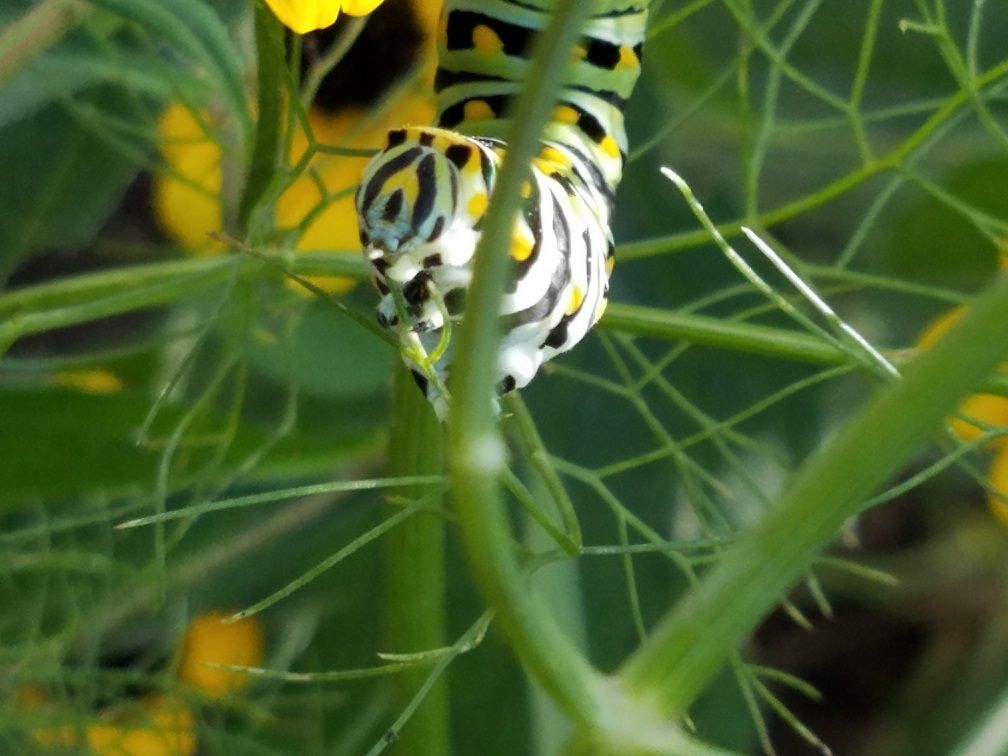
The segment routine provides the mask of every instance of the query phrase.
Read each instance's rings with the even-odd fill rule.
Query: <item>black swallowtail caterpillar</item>
[[[526,76],[531,38],[548,23],[552,0],[446,0],[439,29],[438,128],[412,127],[390,132],[387,147],[366,167],[356,199],[362,245],[372,278],[383,296],[376,312],[380,323],[397,331],[415,378],[441,418],[446,417],[451,356],[450,327],[461,315],[470,280],[473,254],[505,145],[501,140],[508,103]],[[610,220],[627,149],[622,110],[639,75],[648,0],[585,0],[594,2],[532,168],[532,178],[523,189],[523,210],[516,219],[510,251],[514,267],[500,307],[505,326],[498,361],[501,392],[526,386],[543,362],[575,346],[603,314],[614,256]]]

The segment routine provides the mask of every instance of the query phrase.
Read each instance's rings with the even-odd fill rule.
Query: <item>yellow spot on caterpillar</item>
[[[620,58],[616,66],[618,68],[639,68],[640,62],[636,54],[633,49],[627,46],[621,46],[619,49]]]
[[[549,175],[554,171],[555,165],[540,157],[535,157],[532,161],[533,167],[543,174]]]
[[[504,46],[502,41],[498,35],[490,27],[480,24],[473,28],[472,35],[472,40],[474,48],[480,55],[489,56],[502,52]]]
[[[609,256],[605,262],[606,267],[607,275],[611,276],[614,268],[615,260],[615,256]]]
[[[542,159],[554,165],[559,166],[570,167],[571,163],[567,155],[553,147],[547,146],[542,148],[540,155]]]
[[[584,293],[580,288],[575,286],[572,290],[569,298],[566,310],[566,315],[572,315],[577,312],[584,300]]]
[[[473,195],[469,201],[466,208],[467,213],[475,220],[481,218],[487,208],[488,202],[487,194],[481,192]]]
[[[557,122],[572,125],[578,122],[579,116],[578,112],[573,107],[566,105],[560,105],[555,108],[553,112],[553,120]]]
[[[476,121],[489,120],[495,118],[494,112],[487,102],[480,100],[468,100],[463,107],[463,112],[464,120],[471,121]]]
[[[572,49],[572,55],[571,53],[572,60],[584,60],[587,56],[587,49],[580,45],[575,45]]]
[[[474,177],[482,172],[482,164],[475,151],[470,156],[463,168],[464,173],[468,177]]]
[[[443,154],[447,148],[453,144],[453,141],[445,136],[440,134],[435,134],[430,146],[434,150]]]
[[[530,240],[517,228],[512,238],[511,255],[516,262],[525,262],[530,256],[534,246],[534,242]]]
[[[396,172],[384,183],[382,193],[386,195],[391,195],[397,190],[401,189],[407,204],[412,204],[415,200],[419,192],[419,184],[415,171],[410,167]]]
[[[619,147],[615,140],[608,134],[599,142],[599,146],[603,153],[610,157],[615,158],[619,157],[620,153]]]
[[[521,186],[520,190],[520,194],[523,199],[529,199],[532,193],[532,187],[530,181],[524,181]]]

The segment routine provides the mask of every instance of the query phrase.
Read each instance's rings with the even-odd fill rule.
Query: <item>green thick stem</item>
[[[497,482],[505,467],[504,451],[491,402],[495,390],[500,323],[498,309],[506,271],[513,219],[520,206],[519,192],[553,103],[553,96],[590,3],[579,0],[559,0],[548,28],[538,37],[527,81],[539,83],[525,88],[517,99],[506,157],[497,182],[476,254],[472,287],[461,327],[456,335],[456,359],[453,369],[453,400],[449,422],[449,465],[456,513],[471,562],[485,594],[524,667],[571,718],[584,725],[600,720],[600,676],[553,621],[548,609],[530,589],[513,552],[512,534]]]
[[[640,335],[694,342],[721,349],[757,353],[772,357],[824,364],[839,364],[850,360],[845,352],[822,338],[810,334],[749,323],[728,321],[724,319],[627,304],[611,303],[598,327]]]
[[[650,638],[626,661],[619,675],[630,695],[639,702],[678,719],[727,660],[735,645],[757,624],[809,565],[814,556],[833,539],[844,523],[935,432],[958,401],[977,387],[1008,354],[1003,324],[1008,321],[1008,276],[1002,276],[996,285],[971,308],[971,314],[945,340],[907,366],[904,379],[882,388],[874,400],[804,467],[779,502],[723,556],[720,562],[656,627]]]
[[[386,567],[386,641],[389,652],[409,654],[445,646],[445,590],[444,519],[437,513],[419,512],[385,535]],[[389,447],[389,473],[394,476],[437,475],[443,472],[443,430],[428,403],[403,364],[398,363],[393,384],[391,435]],[[404,729],[398,733],[392,752],[404,754],[446,754],[451,752],[447,680],[442,676],[433,686]],[[403,672],[395,677],[395,710],[404,710],[431,673],[426,667]],[[430,485],[405,487],[397,491],[398,496],[411,500],[426,498],[435,510],[443,498],[430,499]],[[401,511],[401,504],[391,504],[391,516]]]
[[[280,144],[281,110],[281,85],[284,73],[282,26],[265,3],[255,3],[254,11],[258,85],[257,90],[257,116],[254,140],[245,182],[238,210],[238,227],[242,232],[247,231],[252,214],[277,170]]]

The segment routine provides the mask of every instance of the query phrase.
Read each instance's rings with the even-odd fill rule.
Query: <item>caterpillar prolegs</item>
[[[548,23],[552,1],[447,0],[439,28],[438,127],[411,127],[389,132],[388,146],[367,165],[356,199],[362,245],[372,278],[383,296],[377,310],[379,322],[397,332],[418,383],[442,420],[447,414],[452,354],[450,328],[461,315],[470,281],[474,250],[506,145],[499,139],[505,127],[508,104],[526,77],[531,38]],[[527,385],[544,362],[576,345],[604,313],[613,258],[610,219],[627,149],[622,110],[639,74],[647,10],[645,0],[595,0],[575,51],[523,194],[523,207],[515,222],[510,249],[511,273],[500,307],[505,330],[498,357],[499,385],[502,393]]]

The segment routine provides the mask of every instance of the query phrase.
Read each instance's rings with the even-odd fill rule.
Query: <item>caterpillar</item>
[[[501,138],[506,129],[509,103],[528,73],[530,41],[548,23],[552,0],[446,0],[438,30],[437,127],[407,127],[389,132],[387,147],[366,166],[355,198],[361,241],[370,275],[382,297],[377,309],[378,322],[396,332],[415,379],[442,420],[447,416],[452,353],[451,329],[461,315],[471,277],[473,254],[506,145]],[[583,27],[523,193],[523,205],[513,227],[510,276],[500,306],[504,334],[498,356],[499,391],[503,393],[528,385],[542,364],[580,342],[604,312],[614,257],[610,221],[628,147],[622,113],[640,72],[648,0],[592,0],[593,8]]]

